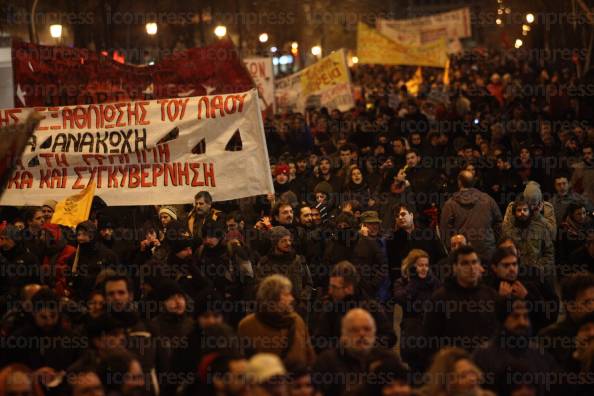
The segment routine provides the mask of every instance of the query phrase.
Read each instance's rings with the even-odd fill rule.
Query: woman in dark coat
[[[401,324],[401,351],[404,358],[413,370],[421,370],[420,360],[415,357],[412,351],[419,351],[412,343],[410,349],[407,348],[408,343],[407,337],[411,340],[423,336],[423,331],[422,324],[424,311],[427,306],[434,291],[438,289],[441,285],[439,280],[431,271],[429,267],[429,256],[427,252],[419,249],[412,249],[402,262],[401,272],[402,276],[395,282],[394,293],[394,299],[395,303],[401,306],[403,311],[403,318]]]

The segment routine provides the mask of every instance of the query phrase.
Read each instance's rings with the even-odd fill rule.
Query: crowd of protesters
[[[351,70],[357,90],[357,106],[346,112],[309,107],[304,113],[283,112],[264,120],[275,194],[227,202],[214,202],[207,191],[197,191],[191,206],[159,204],[153,207],[109,207],[96,197],[89,220],[72,229],[51,223],[56,201],[32,208],[2,208],[0,232],[1,295],[0,395],[160,395],[275,396],[410,395],[443,396],[592,394],[594,383],[594,116],[575,92],[581,92],[575,65],[559,63],[546,67],[508,52],[472,51],[452,58],[448,85],[443,84],[443,70],[425,69],[417,97],[410,96],[404,83],[412,76],[413,68],[358,65]],[[242,150],[240,140],[231,149]]]

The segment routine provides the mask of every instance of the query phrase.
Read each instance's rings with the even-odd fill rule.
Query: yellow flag
[[[55,210],[50,223],[58,224],[70,227],[75,227],[80,223],[88,219],[95,191],[95,183],[91,182],[87,187],[78,194],[66,198],[56,204]]]
[[[449,86],[450,82],[450,60],[448,57],[445,68],[443,76],[443,83],[445,86]]]
[[[423,82],[423,79],[421,67],[418,67],[415,73],[412,78],[408,81],[406,83],[407,90],[410,95],[417,96],[420,88],[420,86]]]

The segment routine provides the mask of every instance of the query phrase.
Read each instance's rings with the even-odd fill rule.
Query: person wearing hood
[[[68,296],[71,292],[68,286],[66,274],[69,269],[68,264],[75,254],[77,250],[72,246],[67,244],[62,235],[60,226],[56,224],[45,223],[42,227],[41,240],[44,241],[44,249],[41,261],[41,268],[40,279],[41,283],[48,286],[60,296]]]
[[[571,254],[579,249],[584,243],[588,236],[594,229],[594,224],[591,216],[587,211],[584,203],[572,202],[567,207],[563,220],[560,224],[556,247],[557,255],[557,263],[567,259]]]
[[[334,220],[334,231],[325,245],[323,256],[323,262],[329,274],[331,268],[339,262],[346,260],[351,260],[355,246],[359,238],[359,233],[357,229],[357,222],[355,218],[352,214],[345,212],[341,212]]]
[[[540,186],[536,181],[528,181],[522,194],[528,203],[533,216],[538,218],[545,223],[550,233],[552,239],[556,239],[557,227],[556,214],[554,206],[550,202],[542,200],[543,198]],[[514,216],[513,206],[514,202],[512,200],[507,206],[504,217],[503,222],[504,227],[513,222]],[[564,212],[560,215],[563,216]]]
[[[39,283],[39,263],[38,259],[26,246],[23,242],[23,238],[22,234],[15,226],[8,224],[0,224],[0,264],[2,267],[2,272],[0,276],[0,295],[10,297],[17,299],[20,289],[27,284],[35,283]]]
[[[169,376],[178,372],[178,358],[181,351],[187,347],[187,342],[184,342],[193,330],[194,322],[191,317],[187,312],[187,298],[184,292],[178,284],[178,283],[172,280],[166,279],[161,281],[156,290],[158,298],[162,306],[162,312],[151,321],[150,326],[155,336],[160,340],[156,345],[156,370],[158,375],[170,378],[176,378]],[[171,380],[161,382],[160,391],[160,395],[166,396],[175,395],[180,381]]]
[[[103,270],[109,268],[113,269],[119,264],[116,254],[97,240],[98,233],[96,225],[91,221],[86,221],[77,225],[76,230],[76,234],[78,254],[70,257],[69,264],[73,279],[73,292],[80,298],[86,298],[87,294],[93,289],[97,275]]]
[[[442,240],[447,240],[455,234],[464,234],[470,244],[474,247],[481,258],[489,259],[495,249],[497,236],[502,220],[501,212],[497,204],[489,195],[474,188],[474,177],[470,171],[464,170],[459,173],[458,180],[459,191],[446,201],[442,209],[440,221]]]
[[[545,281],[549,286],[553,286],[556,282],[555,253],[552,237],[549,229],[542,216],[532,211],[529,200],[521,194],[513,204],[513,221],[504,224],[502,233],[504,238],[508,238],[512,239],[518,250],[519,255],[522,259],[522,264],[528,266],[534,266],[540,268],[543,273]]]
[[[489,380],[485,382],[484,387],[501,395],[506,394],[505,390],[515,383],[517,379],[510,370],[513,367],[529,367],[529,371],[519,378],[529,378],[533,380],[522,384],[526,386],[537,386],[537,396],[543,396],[547,394],[547,384],[543,381],[536,380],[545,373],[553,373],[558,370],[558,366],[553,357],[545,350],[540,349],[532,336],[531,314],[528,303],[523,299],[511,295],[498,301],[496,306],[498,319],[501,329],[489,342],[483,345],[474,352],[473,357],[475,362]]]
[[[248,299],[251,293],[254,279],[254,271],[248,250],[237,239],[225,240],[225,226],[220,222],[209,222],[204,225],[202,229],[203,244],[198,248],[195,257],[196,262],[201,273],[212,285],[215,291],[221,295],[225,301],[238,301]],[[235,313],[239,315],[240,311]]]
[[[434,276],[430,268],[430,258],[426,251],[418,249],[412,249],[402,263],[402,267],[401,271],[402,277],[398,279],[394,285],[393,296],[394,302],[400,305],[403,311],[403,317],[401,325],[402,336],[403,342],[401,348],[401,352],[403,357],[411,367],[421,370],[422,366],[414,364],[419,360],[413,355],[409,355],[406,346],[405,338],[410,337],[415,338],[423,335],[422,328],[422,323],[424,311],[423,309],[430,300],[431,296],[441,285],[440,281]]]
[[[269,235],[271,242],[271,251],[260,259],[256,268],[256,283],[267,277],[274,274],[282,274],[288,277],[291,281],[293,295],[295,299],[295,308],[300,315],[307,321],[308,317],[308,309],[312,294],[313,282],[310,271],[305,259],[302,255],[297,254],[293,248],[293,236],[285,227],[277,226],[270,230]]]

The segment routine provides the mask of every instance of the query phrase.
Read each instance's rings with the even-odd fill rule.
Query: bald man
[[[459,191],[453,194],[451,198],[447,200],[443,207],[440,222],[442,240],[448,240],[455,234],[464,234],[468,242],[474,247],[481,258],[488,260],[496,248],[496,238],[502,222],[502,216],[498,205],[489,195],[474,188],[475,179],[471,171],[463,170],[458,174],[458,181]]]
[[[366,382],[368,364],[371,360],[375,350],[376,332],[376,324],[371,314],[363,308],[355,308],[348,311],[342,320],[339,348],[324,351],[318,358],[313,369],[314,385],[326,396],[343,395],[352,391],[359,385]]]

